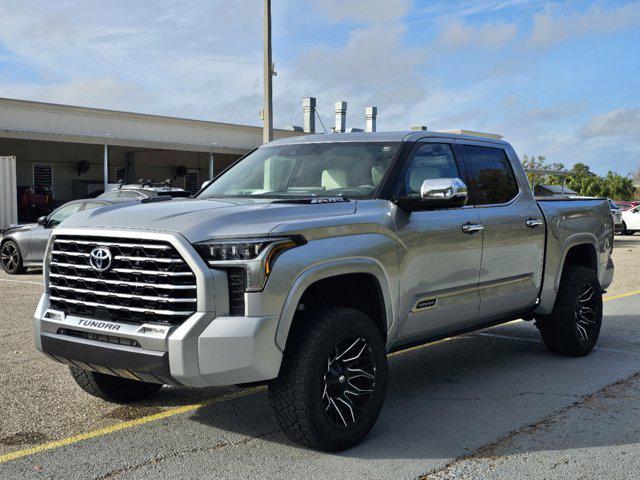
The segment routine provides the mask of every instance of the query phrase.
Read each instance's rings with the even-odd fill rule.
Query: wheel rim
[[[587,341],[591,338],[597,326],[598,308],[597,292],[595,287],[591,284],[586,284],[579,290],[577,306],[575,314],[576,328],[580,340]]]
[[[0,251],[0,258],[3,268],[8,271],[12,271],[16,269],[18,265],[19,259],[19,254],[17,248],[11,243],[6,243]]]
[[[343,429],[350,428],[358,423],[367,410],[372,400],[375,388],[377,372],[375,358],[372,348],[364,338],[352,335],[344,338],[336,343],[328,357],[326,370],[323,378],[321,398],[325,415],[333,426]]]

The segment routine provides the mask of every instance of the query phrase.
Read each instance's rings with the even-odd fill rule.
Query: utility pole
[[[264,75],[263,79],[264,83],[263,100],[263,143],[270,142],[273,138],[273,123],[272,100],[272,80],[273,70],[271,40],[271,0],[264,0],[264,16],[263,20],[264,40]]]

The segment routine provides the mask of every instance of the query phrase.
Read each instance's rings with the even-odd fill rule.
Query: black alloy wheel
[[[590,283],[585,283],[579,291],[575,314],[576,330],[581,341],[587,342],[594,334],[597,328],[599,332],[598,317],[598,304],[596,288]]]
[[[328,451],[340,451],[354,446],[364,438],[375,424],[384,400],[388,371],[384,337],[380,327],[363,312],[348,307],[328,306],[306,311],[295,320],[289,336],[279,375],[269,384],[268,397],[275,419],[289,438],[311,448]]]
[[[565,266],[562,276],[554,307],[552,313],[548,315],[536,315],[536,325],[540,331],[544,343],[548,350],[558,355],[573,356],[583,356],[589,354],[597,343],[602,323],[602,290],[595,271],[585,266]]]
[[[327,359],[327,366],[322,387],[321,398],[325,413],[332,425],[338,428],[349,428],[356,424],[367,410],[371,402],[376,384],[376,364],[372,349],[365,339],[361,337],[347,336],[338,342]]]

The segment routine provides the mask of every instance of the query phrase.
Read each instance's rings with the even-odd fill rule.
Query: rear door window
[[[515,198],[519,191],[517,180],[505,151],[499,148],[470,145],[460,145],[467,165],[469,188],[474,205],[489,205],[506,203]]]

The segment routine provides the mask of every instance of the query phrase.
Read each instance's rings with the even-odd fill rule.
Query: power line
[[[327,134],[328,133],[320,115],[317,108],[316,109],[316,114],[323,128],[325,134]]]

